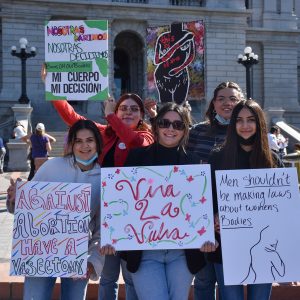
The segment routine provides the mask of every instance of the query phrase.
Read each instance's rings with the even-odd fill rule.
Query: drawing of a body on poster
[[[224,281],[226,285],[247,284],[299,281],[300,277],[299,267],[300,259],[298,252],[300,245],[300,238],[298,233],[300,226],[300,200],[296,168],[276,168],[272,169],[238,170],[216,171],[216,180],[222,248],[222,254],[224,274]]]
[[[176,249],[200,248],[206,241],[214,242],[214,228],[211,192],[210,166],[204,165],[191,165],[138,167],[104,168],[101,173],[101,245],[110,244],[118,250]]]
[[[202,21],[184,23],[175,23],[170,26],[156,27],[151,27],[147,29],[148,84],[148,91],[149,97],[156,99],[160,102],[174,102],[181,104],[188,100],[201,100],[204,96],[204,26]]]
[[[10,276],[54,277],[83,277],[86,275],[89,232],[91,185],[78,183],[41,182],[30,181],[26,182],[18,182],[17,187],[13,231],[12,250],[10,270]]]
[[[105,100],[108,96],[108,40],[107,21],[96,21],[88,20],[86,21],[51,21],[46,24],[45,29],[45,58],[47,74],[45,83],[46,93],[46,100],[56,100],[60,99],[71,100]]]

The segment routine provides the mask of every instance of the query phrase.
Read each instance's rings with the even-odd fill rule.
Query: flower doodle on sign
[[[194,245],[206,236],[210,222],[209,218],[204,217],[208,204],[206,190],[207,181],[205,172],[200,173],[197,169],[174,165],[176,166],[150,167],[144,166],[138,167],[118,168],[118,170],[108,171],[102,178],[102,215],[102,228],[108,243],[118,244],[118,249],[125,249],[133,246],[132,250],[139,245],[148,245],[149,249],[163,249],[162,244],[169,245],[168,249],[173,249],[177,247],[184,247],[189,244]],[[179,184],[184,182],[184,188]]]

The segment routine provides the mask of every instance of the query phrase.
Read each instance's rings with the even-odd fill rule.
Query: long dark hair
[[[238,84],[234,82],[228,81],[227,82],[223,82],[218,85],[215,89],[214,92],[213,97],[210,102],[207,110],[205,114],[205,118],[208,123],[212,126],[214,122],[213,123],[216,114],[215,111],[214,106],[214,102],[217,98],[218,94],[219,91],[226,88],[232,88],[238,91],[240,96],[240,100],[244,99],[244,96],[242,90]]]
[[[92,120],[79,120],[71,126],[69,130],[68,135],[67,144],[65,152],[65,156],[74,156],[73,149],[73,148],[78,131],[84,129],[90,130],[93,134],[95,138],[96,145],[96,149],[98,156],[101,154],[103,147],[103,142],[99,130]]]
[[[145,110],[144,105],[142,100],[137,94],[131,93],[124,93],[119,99],[116,104],[115,110],[115,114],[121,104],[121,103],[128,99],[130,99],[134,100],[137,104],[139,106],[142,118],[139,122],[136,129],[134,130],[139,131],[151,131],[151,127],[146,123],[143,120],[145,114]],[[110,125],[108,123],[108,125],[105,130],[105,134],[109,136],[113,135],[114,133],[114,131]]]
[[[191,118],[189,109],[181,105],[176,104],[176,103],[169,102],[165,104],[159,109],[159,110],[156,116],[152,125],[152,129],[156,142],[159,142],[158,137],[158,131],[159,129],[158,124],[159,120],[163,119],[166,113],[172,111],[176,112],[181,118],[185,126],[184,127],[184,134],[178,146],[183,148],[184,151],[187,144],[189,135],[189,127],[191,123]]]
[[[237,118],[240,112],[244,108],[248,108],[255,117],[256,125],[256,136],[251,153],[250,158],[250,168],[267,168],[274,167],[274,163],[272,157],[271,151],[269,148],[267,134],[267,128],[264,113],[259,104],[253,100],[242,100],[234,107],[231,118],[230,123],[227,130],[227,135],[223,147],[224,154],[223,165],[224,169],[236,169],[238,166],[238,161],[239,157],[238,153],[239,143],[238,135],[236,131],[236,126]]]

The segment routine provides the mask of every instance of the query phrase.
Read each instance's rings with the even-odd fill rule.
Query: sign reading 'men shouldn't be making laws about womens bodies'
[[[214,225],[211,190],[210,165],[173,165],[171,166],[127,167],[117,168],[103,168],[101,172],[101,245],[110,244],[114,246],[116,250],[139,250],[200,248],[205,241],[214,241]]]
[[[84,21],[51,21],[46,24],[45,29],[45,57],[47,74],[45,83],[46,85],[46,100],[105,100],[108,96],[108,33],[107,29],[108,25],[107,21],[94,20],[88,20]]]
[[[300,281],[300,257],[299,253],[300,243],[300,200],[296,168],[276,168],[274,169],[256,169],[248,170],[216,171],[216,179],[222,247],[222,253],[225,285],[229,285]]]
[[[40,277],[83,277],[86,273],[89,232],[90,212],[91,185],[86,183],[40,182],[28,181],[30,182],[18,182],[17,189],[15,207],[10,275]]]

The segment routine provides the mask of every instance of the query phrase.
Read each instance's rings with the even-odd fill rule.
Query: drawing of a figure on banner
[[[148,96],[156,99],[160,102],[174,102],[178,104],[182,104],[188,100],[201,100],[204,96],[204,83],[203,78],[204,66],[203,61],[204,47],[203,43],[204,31],[204,26],[202,21],[183,23],[175,23],[170,26],[148,28],[147,43],[148,48],[147,52],[148,60]]]

